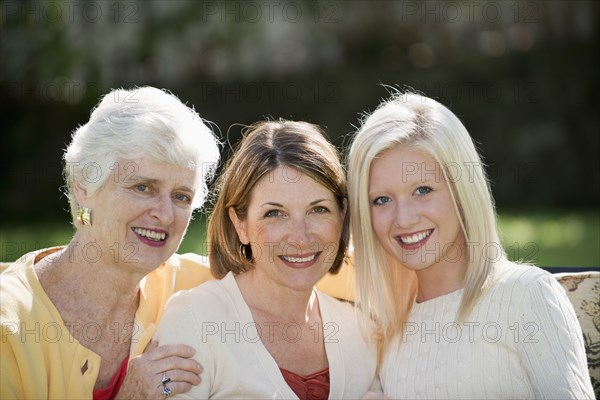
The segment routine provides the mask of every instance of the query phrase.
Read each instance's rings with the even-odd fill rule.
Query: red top
[[[289,386],[299,398],[301,400],[320,400],[328,398],[330,389],[329,367],[306,376],[305,376],[294,373],[283,368],[279,368],[286,382]]]
[[[129,355],[123,361],[118,369],[111,379],[110,383],[105,388],[97,389],[93,389],[93,400],[111,400],[115,399],[119,391],[125,377],[127,370]]]

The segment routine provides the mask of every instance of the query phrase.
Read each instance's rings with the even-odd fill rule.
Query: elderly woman
[[[391,398],[430,399],[500,398],[519,399],[547,398],[576,399],[593,398],[582,335],[573,307],[555,278],[539,268],[509,261],[500,242],[491,192],[481,159],[467,130],[453,113],[435,100],[417,94],[399,93],[366,118],[351,145],[348,171],[356,268],[357,302],[365,322],[377,322],[382,331],[380,348],[384,354],[379,373],[384,393]]]
[[[1,295],[0,394],[2,398],[86,398],[103,399],[119,397],[154,398],[185,391],[200,381],[201,367],[191,358],[193,350],[185,346],[158,346],[154,342],[146,349],[161,313],[163,304],[175,287],[174,266],[163,263],[173,255],[182,240],[193,210],[203,204],[207,191],[206,183],[218,158],[217,140],[198,115],[168,92],[149,87],[130,90],[116,90],[105,96],[93,111],[89,122],[75,131],[66,152],[64,174],[76,233],[68,245],[27,254],[3,272],[0,285]],[[166,373],[171,381],[170,385],[161,384]]]
[[[186,394],[193,398],[304,399],[360,398],[368,391],[375,376],[375,354],[362,338],[352,307],[315,290],[313,286],[328,272],[337,273],[344,260],[348,244],[346,185],[343,171],[334,147],[325,139],[317,126],[303,122],[280,121],[259,123],[250,128],[221,176],[219,196],[209,222],[210,265],[214,275],[222,280],[209,282],[188,291],[179,292],[170,299],[155,337],[161,343],[185,343],[196,349],[195,359],[204,366],[202,382]]]

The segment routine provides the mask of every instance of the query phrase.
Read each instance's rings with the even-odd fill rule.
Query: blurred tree
[[[346,146],[362,112],[372,110],[389,90],[379,84],[413,88],[442,101],[459,115],[480,146],[494,182],[493,191],[500,207],[595,207],[600,200],[598,70],[598,4],[593,1],[486,1],[462,2],[426,1],[165,1],[3,1],[0,6],[0,95],[2,135],[0,179],[5,189],[0,201],[0,220],[19,221],[66,217],[67,200],[60,197],[62,151],[73,129],[85,122],[99,97],[114,87],[146,84],[167,88],[198,110],[232,144],[239,138],[239,126],[270,116],[308,120],[325,126],[336,145]]]

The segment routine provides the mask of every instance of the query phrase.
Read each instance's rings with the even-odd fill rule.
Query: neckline
[[[271,377],[271,381],[285,397],[295,398],[296,394],[288,384],[283,375],[282,370],[266,347],[262,340],[258,340],[251,345],[258,359],[262,364],[265,371]],[[254,324],[255,322],[250,309],[244,299],[233,272],[229,272],[220,282],[228,289],[230,295],[233,296],[234,304],[238,318],[242,324],[247,323]],[[320,292],[313,288],[317,297],[318,305],[322,323],[324,324],[332,320],[327,312],[323,310],[322,304],[323,298]],[[331,368],[332,363],[338,364],[334,359],[336,358],[329,347],[329,343],[325,343],[325,350],[328,363],[327,371]]]
[[[430,299],[421,302],[417,302],[416,297],[413,302],[413,307],[424,307],[430,304],[434,304],[456,297],[462,297],[462,295],[464,288],[459,288],[452,291]]]
[[[63,326],[67,336],[67,341],[73,344],[77,347],[85,350],[89,357],[94,357],[96,362],[100,362],[101,356],[85,346],[71,334],[71,330],[67,326],[62,317],[59,311],[48,295],[46,291],[40,282],[34,267],[36,262],[47,256],[51,255],[65,248],[65,246],[57,246],[31,252],[25,255],[21,262],[19,269],[23,268],[21,273],[25,274],[20,279],[22,283],[29,287],[33,298],[37,298],[40,303],[44,305],[56,323]]]
[[[329,373],[329,367],[310,373],[306,375],[299,374],[289,370],[282,367],[279,367],[280,370],[293,375],[301,378],[304,380],[306,380],[314,378],[318,376],[325,375],[323,374]]]

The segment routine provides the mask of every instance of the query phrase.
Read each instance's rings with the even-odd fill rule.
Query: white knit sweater
[[[588,370],[581,330],[574,311],[562,288],[551,275],[538,268],[508,264],[498,267],[496,284],[479,300],[470,316],[463,322],[454,322],[463,291],[459,290],[413,306],[403,339],[399,336],[393,341],[383,363],[380,377],[385,394],[394,399],[439,399],[498,398],[527,399],[531,398],[580,399],[594,398]]]
[[[196,349],[195,359],[203,365],[202,382],[187,393],[175,397],[201,399],[211,398],[228,399],[298,399],[296,395],[287,384],[277,364],[262,342],[250,310],[245,302],[233,275],[229,273],[225,278],[205,283],[189,291],[182,291],[171,297],[158,327],[155,338],[161,344],[186,344]],[[376,376],[376,350],[364,341],[357,323],[353,307],[317,291],[318,301],[324,328],[322,332],[329,364],[330,382],[330,399],[360,399],[369,389]],[[314,335],[313,331],[299,333]],[[292,335],[297,331],[290,330]],[[295,343],[291,339],[290,346]]]

